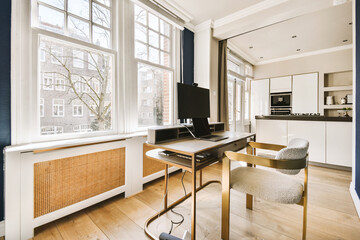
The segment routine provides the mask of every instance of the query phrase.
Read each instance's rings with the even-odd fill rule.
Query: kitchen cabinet
[[[288,137],[287,128],[288,121],[284,120],[257,120],[256,129],[256,141],[259,142],[274,144],[287,145],[288,141]]]
[[[327,159],[326,163],[335,165],[351,167],[352,165],[352,122],[326,122],[326,142],[327,146],[326,151],[326,159]]]
[[[292,90],[292,77],[290,76],[286,76],[284,77],[271,78],[270,81],[270,93],[288,92],[291,92]]]
[[[260,80],[252,80],[251,83],[251,107],[250,112],[251,128],[251,132],[255,132],[256,128],[256,124],[255,117],[257,115],[269,115],[270,109],[269,85],[269,79],[264,79]]]
[[[318,73],[311,73],[309,74],[293,75],[293,85],[292,98],[293,96],[292,111],[294,113],[318,113]]]
[[[325,145],[326,123],[319,121],[288,121],[288,142],[295,138],[301,138],[309,140],[309,161],[323,163],[325,163],[326,158],[325,156],[326,150]]]

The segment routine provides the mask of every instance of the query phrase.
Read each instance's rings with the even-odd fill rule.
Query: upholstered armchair
[[[254,142],[249,142],[247,148],[247,154],[235,152],[227,151],[223,160],[222,193],[222,239],[229,240],[230,212],[230,189],[246,193],[246,208],[253,210],[253,197],[257,197],[269,201],[286,204],[297,204],[303,206],[303,232],[302,239],[306,239],[307,198],[308,158],[308,153],[309,141],[302,139],[294,139],[289,142],[288,146],[277,145]],[[256,156],[256,149],[264,149],[278,151],[275,158],[271,158]],[[240,167],[230,170],[230,160],[235,161],[247,162],[247,167]],[[303,183],[287,175],[294,175],[299,173],[301,169],[305,169],[305,174]],[[278,170],[273,172],[269,169],[264,169],[256,168],[257,165]]]

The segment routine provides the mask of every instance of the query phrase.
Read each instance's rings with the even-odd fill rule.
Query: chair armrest
[[[286,148],[286,146],[282,145],[270,144],[266,143],[254,142],[248,142],[249,145],[253,148],[257,148],[264,149],[268,150],[279,151],[284,148]]]
[[[275,159],[262,157],[246,154],[235,152],[230,151],[226,151],[224,155],[230,159],[230,160],[241,161],[246,162],[252,164],[259,165],[272,168],[281,169],[302,169],[306,167],[307,163],[307,155],[305,158],[299,159],[283,160],[285,159]]]

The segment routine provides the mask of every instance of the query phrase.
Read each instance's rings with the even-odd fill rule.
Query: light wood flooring
[[[144,191],[130,198],[125,198],[121,195],[43,226],[36,229],[34,240],[51,239],[96,239],[131,240],[148,239],[144,233],[143,228],[146,219],[157,212],[162,207],[163,191],[163,178],[144,185]],[[309,171],[308,239],[360,239],[360,223],[349,192],[349,186],[351,179],[351,172],[310,166]],[[252,211],[245,208],[245,194],[231,191],[231,239],[301,239],[302,225],[302,207],[297,205],[287,205],[270,203],[255,197],[254,210]],[[197,239],[206,239],[211,240],[220,239],[221,188],[220,184],[213,184],[198,192],[197,198]],[[185,230],[189,230],[191,221],[190,212],[190,198],[175,209],[184,215],[185,221],[182,225],[174,229],[173,234],[181,238]],[[151,224],[151,232],[158,236],[163,231],[168,232],[170,228],[170,220],[179,221],[179,217],[173,213],[169,213]],[[169,203],[173,202],[184,194],[181,184],[181,171],[171,175],[169,186]],[[204,181],[221,178],[221,162],[204,169]],[[191,188],[190,173],[185,175],[185,185],[188,192]],[[296,178],[302,178],[304,173],[300,173]]]

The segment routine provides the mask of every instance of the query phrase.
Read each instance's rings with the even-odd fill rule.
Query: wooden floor
[[[122,196],[116,197],[36,229],[34,239],[38,240],[47,239],[127,239],[131,240],[148,239],[143,231],[144,222],[147,218],[156,213],[161,207],[164,186],[162,180],[157,180],[146,185],[143,192],[127,199]],[[307,239],[360,239],[360,223],[349,192],[349,186],[351,179],[351,172],[309,166],[309,194],[308,217],[308,230]],[[231,191],[231,239],[301,239],[302,219],[302,207],[297,205],[286,205],[270,203],[256,198],[253,211],[245,209],[245,194]],[[212,184],[198,193],[197,197],[197,239],[206,239],[211,240],[220,239],[220,224],[221,188],[220,184]],[[170,228],[170,220],[179,221],[179,216],[169,212],[151,225],[151,231],[158,236],[163,231],[168,232]],[[171,175],[169,186],[169,198],[172,203],[184,194],[181,184],[181,171]],[[185,215],[185,222],[172,233],[180,238],[185,231],[190,229],[190,198],[175,209]],[[220,179],[221,173],[221,162],[204,170],[204,180]],[[191,188],[190,173],[186,173],[185,183],[188,192]],[[303,172],[295,177],[303,178]]]

